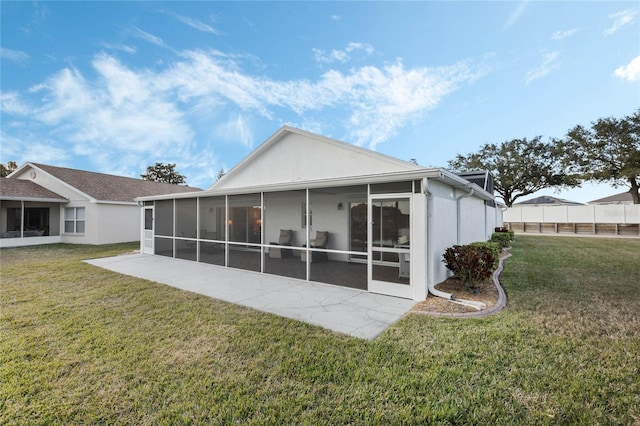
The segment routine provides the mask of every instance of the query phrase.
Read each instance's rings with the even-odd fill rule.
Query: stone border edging
[[[492,279],[498,291],[499,296],[495,305],[488,309],[474,312],[458,313],[442,313],[422,311],[409,311],[409,313],[413,313],[438,317],[459,318],[483,318],[501,311],[506,305],[507,299],[506,294],[499,281],[499,276],[504,268],[503,262],[513,255],[509,253],[505,256],[500,258],[498,267],[493,274]]]

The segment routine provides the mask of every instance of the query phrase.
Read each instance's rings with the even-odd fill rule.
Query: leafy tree
[[[611,117],[607,118],[601,118],[593,122],[590,129],[579,125],[568,131],[566,139],[563,143],[565,163],[574,171],[578,173],[583,179],[604,182],[611,182],[614,187],[628,185],[635,205],[640,203],[640,108],[632,114],[621,119]]]
[[[541,142],[541,136],[529,140],[525,138],[506,141],[499,145],[493,144],[486,144],[482,146],[479,152],[465,155],[458,154],[455,160],[449,161],[449,167],[456,171],[490,170],[494,178],[494,188],[507,206],[511,207],[518,198],[528,195],[545,188],[558,187],[574,187],[579,185],[579,180],[575,177],[565,173],[558,145],[554,140],[548,143]]]
[[[6,165],[0,163],[0,177],[5,177],[12,173],[12,172],[18,168],[18,167],[17,163],[13,161],[9,161]]]
[[[161,182],[179,185],[186,185],[186,177],[175,171],[176,164],[165,164],[160,162],[156,162],[155,166],[147,166],[147,170],[145,174],[140,175],[143,180]]]

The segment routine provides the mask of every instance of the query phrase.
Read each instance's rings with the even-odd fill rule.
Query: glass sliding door
[[[371,222],[369,227],[370,237],[368,247],[370,251],[369,269],[371,279],[369,291],[406,298],[411,297],[410,276],[411,236],[411,200],[409,195],[370,195],[370,212]]]
[[[228,197],[228,218],[227,222],[228,232],[228,262],[227,266],[242,269],[258,272],[262,272],[262,206],[261,194],[257,194],[233,195]]]

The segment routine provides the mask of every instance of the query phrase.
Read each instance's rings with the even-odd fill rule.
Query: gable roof
[[[1,178],[0,181],[0,200],[34,201],[47,202],[64,202],[68,201],[66,198],[39,185],[31,181],[19,179]]]
[[[424,167],[344,142],[285,125],[283,126],[209,188],[212,189],[226,189],[248,187],[258,184],[278,184],[294,182],[311,181],[388,173],[425,170]]]
[[[35,163],[27,163],[12,173],[9,178],[29,167],[42,171],[52,176],[81,192],[94,201],[113,202],[134,202],[136,197],[202,191],[198,188],[157,182],[80,170]]]
[[[633,203],[633,198],[629,190],[624,192],[620,193],[598,199],[588,202],[588,204],[618,204]]]

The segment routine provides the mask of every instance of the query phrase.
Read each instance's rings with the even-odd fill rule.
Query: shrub
[[[512,241],[514,240],[515,234],[513,230],[510,230],[505,227],[497,227],[493,229],[495,233],[508,233],[510,237],[511,242]]]
[[[509,233],[499,232],[494,232],[491,237],[491,241],[493,242],[497,242],[501,244],[501,247],[510,247],[511,237]]]
[[[464,283],[464,286],[467,291],[475,291],[477,282],[490,278],[494,270],[495,259],[492,248],[486,247],[475,247],[471,245],[456,245],[446,249],[443,255],[443,261],[448,269],[454,273],[454,275],[462,279]]]
[[[499,262],[500,255],[502,250],[501,244],[499,242],[487,241],[482,242],[473,242],[468,245],[472,247],[477,247],[486,248],[490,250],[494,256],[494,260],[493,269],[497,269]]]

